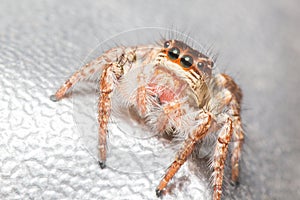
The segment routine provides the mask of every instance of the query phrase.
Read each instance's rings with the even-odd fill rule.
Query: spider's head
[[[159,56],[163,57],[160,62],[162,67],[166,69],[172,76],[177,78],[187,83],[190,87],[197,99],[198,105],[203,105],[207,95],[207,82],[211,77],[212,73],[213,61],[207,56],[192,48],[183,42],[176,40],[168,40],[163,43],[163,47],[160,52]]]
[[[162,52],[166,55],[166,59],[171,62],[175,63],[180,66],[183,70],[188,71],[191,73],[195,72],[202,77],[209,77],[211,76],[213,64],[214,64],[212,60],[205,55],[192,48],[183,42],[182,41],[174,40],[169,40],[164,42],[164,46]]]

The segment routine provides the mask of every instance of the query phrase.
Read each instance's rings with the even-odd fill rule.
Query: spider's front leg
[[[132,64],[139,59],[144,60],[145,65],[150,59],[150,62],[160,50],[160,48],[156,46],[140,46],[138,47],[118,47],[111,49],[107,51],[102,55],[96,59],[87,64],[73,74],[57,91],[54,95],[50,96],[51,101],[57,101],[63,98],[70,89],[73,86],[81,80],[89,78],[95,74],[101,74],[100,83],[100,94],[98,106],[99,138],[99,143],[100,159],[99,163],[101,168],[105,168],[106,154],[106,143],[107,127],[110,115],[111,109],[111,96],[116,86],[116,82],[132,68]]]
[[[213,178],[213,190],[214,188],[213,195],[213,199],[216,200],[221,200],[224,170],[226,158],[228,150],[228,145],[231,139],[232,135],[232,120],[228,117],[227,117],[224,124],[219,133],[215,150],[214,154],[213,169],[214,167]]]
[[[107,126],[110,115],[111,105],[111,95],[115,87],[117,81],[120,77],[124,75],[124,69],[126,65],[126,70],[129,70],[131,68],[131,64],[135,61],[136,57],[136,47],[130,47],[129,48],[119,47],[109,50],[101,56],[82,67],[82,68],[73,74],[58,90],[54,95],[50,96],[51,101],[57,101],[63,98],[69,89],[81,80],[89,78],[92,75],[96,73],[101,73],[100,84],[99,82],[100,94],[98,106],[99,138],[99,143],[100,159],[99,163],[101,168],[105,168],[106,152],[106,140]]]
[[[207,113],[203,111],[198,115],[197,119],[202,123],[197,127],[197,129],[192,132],[188,136],[188,138],[184,141],[184,145],[183,146],[177,154],[174,161],[168,169],[163,178],[156,189],[156,194],[158,197],[162,195],[162,190],[166,187],[168,183],[172,178],[175,174],[186,161],[193,151],[197,142],[204,138],[208,133],[208,129],[211,127],[212,123],[212,117],[210,113]]]
[[[106,65],[105,66],[101,76],[99,84],[100,94],[98,104],[98,119],[99,127],[98,134],[100,159],[99,164],[102,169],[105,168],[106,155],[107,143],[106,141],[108,129],[107,130],[110,115],[111,113],[111,96],[117,85],[118,80],[125,74],[125,65],[130,69],[132,64],[136,58],[136,49],[126,49],[131,51],[124,52],[121,57],[118,58],[117,61]]]
[[[99,126],[98,135],[99,133],[98,139],[100,158],[99,164],[102,169],[105,168],[106,154],[106,148],[107,142],[106,144],[107,127],[111,111],[111,97],[112,93],[115,88],[115,85],[117,80],[115,75],[113,71],[114,64],[109,64],[111,65],[107,65],[103,71],[99,84],[100,94],[98,105],[98,120]]]

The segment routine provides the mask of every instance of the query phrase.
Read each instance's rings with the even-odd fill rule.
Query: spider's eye
[[[164,48],[168,48],[170,46],[170,42],[168,41],[167,40],[164,44]]]
[[[204,63],[200,62],[199,63],[198,61],[197,66],[201,71],[203,69],[204,65]]]
[[[168,55],[170,59],[174,60],[178,59],[178,58],[180,54],[180,50],[176,47],[171,48],[168,52]]]
[[[209,67],[205,66],[206,65],[202,62],[198,62],[197,65],[198,69],[202,71],[204,73],[209,76],[211,75],[211,71],[212,71]]]
[[[184,55],[180,60],[181,65],[185,68],[188,68],[192,66],[193,64],[193,58],[191,56],[185,55]]]

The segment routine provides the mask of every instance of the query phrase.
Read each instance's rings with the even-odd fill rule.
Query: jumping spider
[[[241,155],[241,150],[244,138],[240,114],[242,94],[241,90],[231,77],[225,74],[212,74],[212,68],[214,64],[210,58],[178,40],[168,40],[155,45],[150,45],[130,47],[120,47],[112,48],[96,59],[87,64],[69,78],[51,98],[54,102],[62,99],[70,88],[79,81],[87,78],[96,73],[100,75],[99,86],[100,92],[98,108],[100,167],[105,168],[108,124],[113,106],[112,99],[116,91],[128,109],[134,108],[138,117],[155,132],[162,134],[166,132],[175,134],[180,133],[185,135],[185,139],[173,162],[166,172],[156,189],[156,195],[160,196],[170,180],[193,152],[197,144],[214,135],[215,143],[209,148],[214,149],[212,161],[213,200],[221,200],[224,169],[230,141],[232,142],[231,155],[231,180],[236,183],[239,173],[239,162]]]

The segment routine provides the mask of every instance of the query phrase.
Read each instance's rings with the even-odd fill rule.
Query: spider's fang
[[[101,169],[104,169],[106,167],[105,162],[98,161],[98,163]]]
[[[51,101],[56,102],[58,101],[57,97],[55,95],[51,95],[50,98]]]

